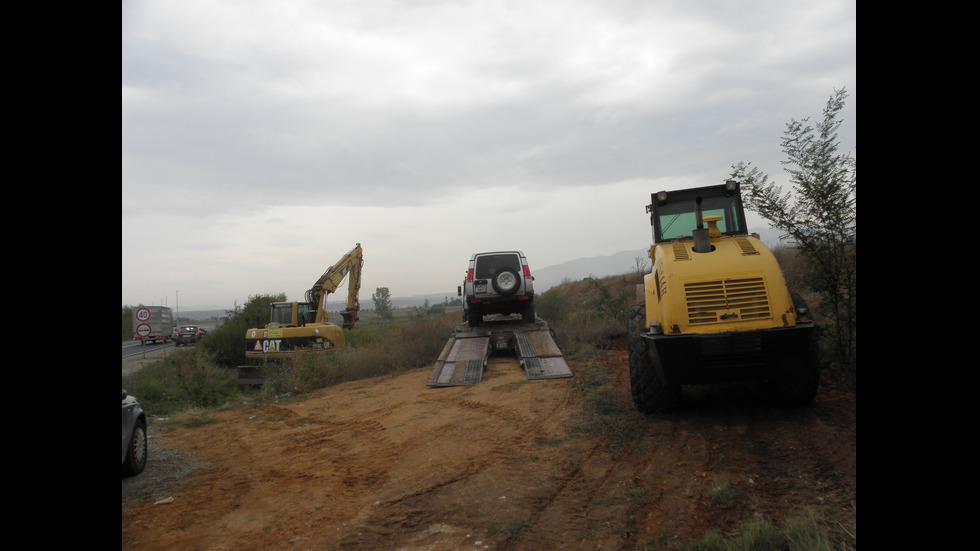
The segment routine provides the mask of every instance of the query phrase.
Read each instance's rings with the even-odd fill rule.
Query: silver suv
[[[482,252],[471,256],[463,285],[458,288],[458,295],[463,297],[464,311],[463,318],[472,327],[479,326],[483,321],[483,316],[491,314],[520,314],[523,322],[534,322],[535,318],[534,304],[533,281],[525,256],[521,251]]]

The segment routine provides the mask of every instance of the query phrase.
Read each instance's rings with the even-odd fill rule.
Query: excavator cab
[[[270,322],[268,327],[272,328],[285,327],[298,327],[303,326],[307,323],[313,321],[311,310],[309,303],[289,302],[275,302],[271,304]]]
[[[309,302],[273,302],[271,306],[270,322],[267,328],[292,327],[302,327],[309,323],[315,323],[317,311]],[[343,319],[342,326],[346,329],[352,329],[358,321],[358,310],[350,308],[340,313]]]

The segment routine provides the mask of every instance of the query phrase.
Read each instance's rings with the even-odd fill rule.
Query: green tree
[[[839,117],[848,93],[842,89],[835,91],[826,104],[822,120],[811,126],[808,118],[801,121],[790,120],[781,143],[782,150],[788,157],[784,164],[792,182],[792,192],[785,192],[757,168],[743,162],[733,165],[732,178],[741,182],[747,208],[758,213],[791,240],[810,265],[803,283],[820,296],[819,311],[830,320],[832,352],[843,368],[854,369],[856,360],[856,159],[849,154],[838,154],[837,131],[842,123]]]
[[[201,341],[199,346],[218,365],[228,367],[236,366],[245,363],[245,335],[248,329],[263,327],[269,323],[270,307],[271,302],[282,302],[286,300],[285,292],[271,295],[252,295],[243,307],[236,303],[228,321]]]
[[[386,287],[378,287],[372,297],[376,311],[383,320],[389,320],[393,318],[391,306],[391,301],[389,289]]]
[[[133,329],[132,325],[133,307],[124,305],[122,308],[122,341],[134,340]]]

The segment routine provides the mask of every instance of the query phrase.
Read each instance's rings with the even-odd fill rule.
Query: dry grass
[[[588,278],[575,282],[567,281],[547,291],[537,298],[537,314],[555,330],[557,343],[565,354],[588,354],[598,350],[609,350],[613,337],[625,334],[628,310],[636,301],[636,285],[642,283],[642,274],[634,273],[600,279]]]
[[[348,343],[347,347],[327,355],[315,352],[310,352],[286,359],[280,365],[267,367],[264,374],[272,383],[267,391],[279,394],[286,392],[295,394],[308,392],[342,382],[394,374],[432,364],[443,348],[457,322],[458,314],[452,313],[430,316],[417,312],[388,322],[359,324],[355,330],[345,331]]]

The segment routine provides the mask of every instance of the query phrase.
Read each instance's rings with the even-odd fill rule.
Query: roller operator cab
[[[789,291],[775,257],[756,234],[748,234],[739,183],[730,180],[724,184],[652,194],[648,209],[654,239],[649,251],[653,270],[643,278],[642,302],[631,309],[628,324],[631,393],[636,407],[645,412],[666,411],[679,406],[682,385],[735,381],[757,381],[764,395],[776,404],[797,405],[811,402],[819,383],[815,327],[804,302]]]

